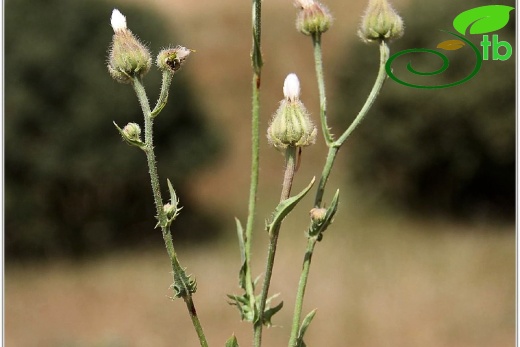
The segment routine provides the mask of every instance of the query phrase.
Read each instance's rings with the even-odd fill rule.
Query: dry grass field
[[[467,226],[431,222],[382,218],[338,219],[316,251],[304,311],[319,308],[306,340],[309,346],[470,347],[515,346],[515,240],[512,226],[499,228],[494,234],[484,226]],[[196,347],[198,343],[182,300],[168,300],[170,279],[167,255],[158,251],[115,255],[78,264],[58,263],[42,266],[10,266],[6,267],[5,310],[5,341],[7,347],[154,346]],[[199,248],[179,249],[181,262],[197,277],[199,289],[194,298],[211,346],[223,346],[227,337],[234,331],[243,347],[251,344],[250,324],[240,322],[237,310],[226,304],[226,293],[237,292],[236,277],[239,260],[234,241]],[[280,292],[286,306],[273,321],[276,326],[265,331],[265,346],[281,346],[286,345],[304,243],[299,223],[290,218],[281,237],[271,293]],[[265,250],[256,247],[255,272],[260,273]],[[257,235],[257,244],[265,244],[265,235]]]
[[[336,186],[342,188],[342,198],[338,217],[315,252],[304,312],[318,307],[318,312],[308,332],[307,346],[325,347],[513,347],[515,342],[515,225],[495,225],[478,222],[464,224],[435,219],[412,219],[391,213],[373,201],[360,202],[361,198],[345,184],[340,170],[345,167],[345,155],[339,156],[326,199]],[[218,162],[193,177],[191,191],[201,206],[228,217],[226,238],[217,243],[200,247],[178,247],[181,262],[198,280],[198,290],[194,299],[211,346],[221,346],[234,331],[242,347],[251,345],[251,325],[240,321],[236,309],[226,304],[226,293],[238,293],[237,276],[239,257],[236,245],[233,216],[245,217],[249,181],[250,47],[250,3],[233,0],[212,1],[156,0],[118,0],[116,4],[123,12],[126,2],[145,3],[172,19],[171,31],[185,41],[179,43],[197,50],[183,70],[192,80],[201,105],[212,123],[227,139],[227,151]],[[113,254],[76,263],[57,261],[41,264],[7,264],[5,271],[5,343],[7,347],[193,347],[199,345],[182,301],[168,300],[171,277],[166,251],[155,250]],[[281,87],[287,72],[297,72],[302,83],[304,101],[314,115],[318,109],[310,40],[294,31],[295,11],[290,1],[264,1],[263,44],[265,64],[262,89],[262,125],[264,129],[282,94]],[[282,231],[271,293],[279,293],[286,306],[274,319],[275,326],[265,330],[264,346],[282,346],[287,344],[296,289],[305,243],[303,235],[311,202],[307,198],[287,220]],[[256,275],[263,273],[266,239],[261,224],[276,203],[284,159],[262,139],[260,198],[253,264]],[[331,80],[348,43],[356,39],[355,28],[366,1],[327,1],[336,18],[334,28],[323,38],[327,80]],[[305,152],[295,185],[296,191],[304,186],[322,165],[324,148],[321,142]],[[406,5],[406,0],[394,1],[397,7]],[[338,97],[330,87],[329,98]]]

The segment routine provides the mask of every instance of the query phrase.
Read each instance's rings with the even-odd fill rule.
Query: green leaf
[[[304,335],[307,329],[310,324],[316,313],[316,309],[314,309],[305,317],[299,330],[298,336],[296,342],[296,346],[299,347],[304,347],[306,346],[303,340]]]
[[[243,228],[238,218],[235,218],[236,223],[237,233],[239,244],[240,253],[241,259],[241,266],[239,272],[239,287],[245,290],[246,288],[246,282],[245,284],[246,276],[247,264],[246,260],[245,241],[245,237]]]
[[[454,28],[463,35],[465,35],[467,29],[470,28],[469,34],[484,34],[496,31],[504,27],[509,21],[509,12],[513,10],[514,7],[502,5],[488,5],[484,6],[478,7],[462,12],[454,19],[453,24]]]
[[[308,192],[311,188],[315,181],[315,177],[314,176],[309,185],[297,195],[289,198],[279,203],[279,204],[275,209],[273,213],[272,220],[270,223],[267,223],[266,228],[270,233],[274,228],[279,226],[283,220],[292,210],[296,205]]]
[[[272,324],[271,319],[273,315],[280,311],[283,306],[283,301],[281,301],[278,305],[272,308],[269,308],[264,311],[263,320],[263,324],[268,327],[270,327]]]
[[[236,336],[233,334],[226,342],[225,347],[239,347],[239,345]]]

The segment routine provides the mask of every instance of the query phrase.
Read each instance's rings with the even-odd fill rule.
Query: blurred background
[[[50,1],[6,0],[5,5],[5,337],[6,346],[198,346],[197,339],[182,301],[169,301],[170,267],[159,230],[154,230],[154,209],[144,154],[122,142],[112,123],[141,122],[142,116],[132,88],[112,81],[105,66],[112,33],[109,19],[114,6],[127,16],[128,27],[156,53],[164,46],[180,44],[196,50],[172,83],[169,102],[156,122],[156,148],[162,184],[169,177],[177,190],[184,210],[171,228],[181,262],[199,281],[194,300],[211,345],[222,345],[234,331],[242,346],[251,343],[250,324],[240,322],[237,310],[226,304],[226,293],[238,293],[237,276],[240,261],[233,217],[246,220],[250,161],[250,3],[230,0],[203,2],[174,0]],[[485,60],[479,73],[465,84],[442,90],[416,90],[388,80],[373,109],[340,152],[324,198],[329,202],[336,187],[341,189],[341,201],[336,219],[315,252],[304,310],[319,309],[305,339],[309,346],[478,346],[514,346],[515,333],[515,56],[505,62]],[[377,45],[364,45],[355,34],[366,1],[328,1],[336,23],[322,38],[330,121],[334,134],[340,134],[354,118],[366,98],[377,73],[379,55]],[[263,3],[263,56],[261,123],[263,133],[281,98],[284,76],[293,71],[300,77],[303,101],[318,122],[319,105],[316,87],[311,40],[294,30],[295,9],[289,1]],[[265,331],[265,346],[287,344],[296,288],[305,245],[304,232],[312,202],[311,193],[286,220],[282,230],[271,292],[280,292],[286,307],[273,319],[276,326]],[[391,44],[392,53],[411,48],[433,48],[440,42],[451,38],[439,30],[452,30],[452,20],[461,12],[490,2],[473,0],[460,4],[445,0],[434,2],[393,1],[406,23],[405,37]],[[253,264],[255,274],[262,274],[267,241],[262,225],[278,201],[284,158],[261,137],[260,191]],[[299,190],[321,172],[327,150],[321,138],[314,147],[304,149],[294,189]],[[468,47],[450,54],[450,73],[432,78],[439,83],[448,83],[459,73],[472,70],[474,61]],[[152,104],[160,89],[160,73],[152,70],[144,80]],[[514,10],[507,26],[494,34],[515,47]],[[427,71],[438,60],[418,60]],[[470,38],[478,47],[479,37]]]

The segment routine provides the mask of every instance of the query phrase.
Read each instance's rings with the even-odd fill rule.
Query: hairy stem
[[[327,145],[329,145],[333,142],[333,138],[330,132],[327,121],[327,109],[324,78],[322,57],[321,42],[321,34],[322,33],[318,32],[313,34],[312,38],[313,42],[316,75],[318,86],[319,95],[320,103],[320,118],[322,129],[323,135]]]
[[[273,228],[271,233],[269,235],[270,238],[269,243],[268,254],[266,264],[265,274],[259,305],[259,320],[255,324],[254,346],[259,347],[261,344],[263,321],[263,316],[271,280],[279,233],[281,223],[277,227]],[[296,169],[296,154],[297,148],[292,146],[291,146],[286,149],[285,156],[285,169],[280,202],[285,200],[289,197],[292,186],[294,176]]]
[[[371,108],[381,89],[386,78],[385,64],[389,56],[389,50],[385,41],[380,41],[380,63],[377,77],[370,93],[364,105],[348,129],[342,134],[338,140],[332,142],[332,138],[330,138],[331,142],[327,141],[328,128],[326,124],[326,110],[323,75],[320,71],[321,63],[321,49],[319,46],[319,38],[313,37],[318,85],[320,96],[320,106],[322,117],[322,126],[329,149],[327,157],[315,197],[314,207],[321,207],[326,184],[331,173],[336,156],[341,146],[359,124]],[[317,240],[315,237],[310,237],[308,241],[307,247],[304,258],[297,293],[290,340],[289,347],[296,346],[301,316],[301,312],[313,253]]]
[[[160,190],[160,185],[157,171],[155,155],[153,145],[153,116],[150,110],[149,102],[143,85],[140,80],[136,78],[132,83],[142,109],[144,117],[145,133],[145,144],[144,151],[146,155],[153,195],[157,214],[157,218],[161,227],[163,237],[168,255],[170,259],[175,281],[175,274],[183,270],[177,259],[173,244],[172,238],[169,226],[167,222],[167,217],[163,209],[163,203]],[[185,302],[193,324],[199,339],[201,347],[207,347],[208,345],[201,325],[196,312],[192,297],[187,288],[186,284],[182,284],[186,290],[184,292],[189,294],[182,296]]]

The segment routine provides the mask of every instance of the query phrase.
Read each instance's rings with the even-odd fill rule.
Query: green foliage
[[[356,184],[366,194],[372,194],[394,205],[406,208],[415,213],[436,213],[465,218],[478,216],[511,218],[514,214],[515,198],[515,57],[505,61],[484,61],[481,70],[469,81],[456,87],[433,90],[408,88],[388,79],[373,108],[351,139],[348,168]],[[482,0],[459,3],[443,0],[443,4],[436,2],[413,3],[401,12],[407,29],[403,38],[391,44],[391,53],[413,48],[435,48],[438,43],[450,38],[443,30],[453,31],[453,20],[462,11],[488,4]],[[375,78],[378,58],[376,47],[359,44],[348,47],[344,65],[338,71],[338,102],[333,108],[333,114],[355,114],[360,108]],[[427,77],[440,84],[450,83],[467,74],[476,63],[469,47],[448,53],[450,65],[446,72],[434,77]],[[416,70],[431,71],[438,68],[439,60],[430,55],[417,54],[403,59],[405,65],[411,60]],[[506,27],[491,34],[498,34],[500,40],[514,44],[514,17]],[[480,50],[481,35],[467,35]],[[345,124],[347,119],[335,119],[336,124]]]
[[[113,5],[97,1],[82,2],[59,0],[44,1],[12,0],[5,3],[5,214],[5,243],[7,256],[81,255],[134,244],[162,243],[160,233],[153,230],[154,212],[145,157],[142,152],[125,144],[112,123],[142,122],[142,115],[132,87],[112,81],[106,66],[107,50],[113,33],[109,23]],[[161,177],[170,177],[181,197],[181,204],[187,207],[175,224],[174,238],[187,234],[191,237],[215,235],[212,218],[195,211],[183,188],[188,178],[199,165],[215,156],[219,144],[217,136],[204,124],[184,71],[176,76],[172,84],[170,101],[156,121],[155,141]],[[130,29],[145,42],[151,42],[150,49],[156,54],[160,47],[177,43],[156,15],[140,8],[125,6],[124,10]],[[158,94],[161,73],[153,69],[144,79],[153,105]]]

